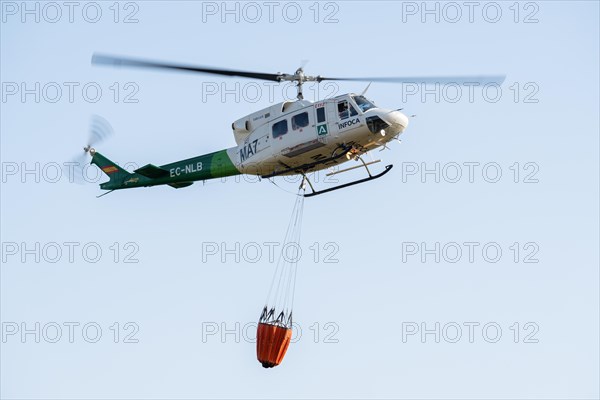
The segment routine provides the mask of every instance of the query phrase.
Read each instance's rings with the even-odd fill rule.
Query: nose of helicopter
[[[404,114],[398,110],[390,112],[386,117],[387,121],[392,124],[394,128],[399,130],[399,133],[402,133],[407,127],[409,123],[408,117]]]

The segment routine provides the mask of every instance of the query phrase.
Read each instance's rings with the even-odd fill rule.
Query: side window
[[[292,117],[292,128],[293,130],[297,130],[305,127],[309,125],[309,123],[308,112],[304,112],[299,114]]]
[[[339,117],[340,119],[344,119],[349,117],[348,104],[348,102],[346,101],[342,101],[338,102],[338,111]]]
[[[276,138],[286,134],[288,131],[288,124],[286,119],[285,119],[273,124],[272,129],[273,138]]]
[[[317,123],[320,123],[325,122],[325,108],[323,107],[319,108],[317,108]]]

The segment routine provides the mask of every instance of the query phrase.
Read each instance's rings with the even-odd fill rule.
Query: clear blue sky
[[[339,2],[327,4],[298,3],[302,13],[297,22],[293,3],[277,3],[271,23],[267,6],[260,2],[261,18],[253,24],[257,11],[239,4],[239,23],[232,14],[221,15],[221,2],[120,2],[118,16],[112,2],[98,2],[102,17],[94,24],[96,6],[79,2],[69,23],[69,8],[51,9],[38,2],[40,22],[20,9],[22,2],[1,2],[1,104],[2,219],[1,318],[5,336],[1,354],[1,396],[8,398],[272,398],[343,397],[412,398],[598,398],[599,370],[598,178],[599,38],[597,2],[500,2],[498,22],[495,5],[484,2],[471,11],[460,3],[461,18],[452,7],[439,2],[439,23],[433,14],[422,14],[421,2]],[[507,74],[500,99],[493,103],[476,88],[472,103],[465,95],[453,103],[450,89],[437,103],[433,96],[409,95],[403,85],[373,83],[367,94],[378,105],[416,115],[399,143],[373,156],[396,166],[385,178],[306,201],[294,316],[303,333],[279,367],[265,371],[255,359],[255,345],[244,338],[244,327],[258,319],[275,266],[264,242],[282,242],[294,198],[268,182],[209,182],[178,190],[166,187],[117,192],[101,198],[97,184],[72,185],[62,177],[52,184],[53,166],[71,159],[85,143],[90,115],[99,114],[111,122],[116,134],[97,149],[119,163],[161,164],[233,146],[230,122],[270,104],[268,86],[250,81],[90,66],[91,54],[97,52],[270,72],[292,72],[306,59],[306,74],[329,76],[363,76]],[[257,263],[202,253],[210,243],[248,249],[258,242],[263,254]],[[87,322],[99,325],[103,334],[97,343],[87,343],[80,330]],[[37,344],[34,335],[7,335],[10,329],[34,328],[37,321],[45,331]],[[410,256],[413,243],[432,249],[440,242],[441,262],[422,252]],[[82,246],[101,248],[101,260],[94,264],[81,257]],[[440,323],[440,342],[432,334],[403,336],[410,327],[433,329]],[[487,244],[503,251],[498,262],[485,261],[480,249]],[[338,93],[362,91],[366,84],[344,83],[334,88]],[[222,85],[232,89],[239,82],[240,101],[229,95],[221,102]],[[420,171],[440,163],[440,182]],[[38,264],[22,247],[46,249]],[[221,328],[233,330],[239,322],[240,343],[232,333],[221,339]],[[34,91],[38,81],[40,102],[33,93],[21,98],[22,84]],[[52,243],[58,243],[64,254],[53,264]],[[503,174],[497,183],[490,183],[494,169],[481,170],[488,164]],[[126,254],[137,249],[138,263],[123,263]],[[122,343],[136,325],[138,343]],[[462,258],[452,263],[454,243],[461,245]],[[71,263],[65,241],[78,243]],[[478,242],[472,263],[465,242]],[[39,162],[40,174],[21,175],[23,167],[33,169]],[[503,333],[496,343],[488,343],[497,325]],[[468,339],[468,323],[476,323],[473,344]],[[68,322],[75,322],[73,344],[68,340]],[[55,324],[61,326],[63,336],[53,344]],[[456,166],[461,166],[461,179],[451,184]],[[276,180],[288,192],[298,184]],[[96,103],[90,101],[97,86],[103,91]],[[114,322],[120,323],[118,343],[114,343]],[[456,325],[462,328],[462,336],[452,344]],[[468,165],[475,166],[473,182],[468,182]],[[274,101],[281,101],[282,89],[274,88]],[[337,263],[323,262],[332,250]],[[255,102],[253,89],[263,88]],[[522,262],[529,254],[537,263]],[[63,93],[55,103],[57,85]],[[314,245],[321,248],[315,263]],[[114,242],[120,249],[115,263]],[[122,23],[127,16],[138,23]],[[219,334],[206,335],[215,326]]]

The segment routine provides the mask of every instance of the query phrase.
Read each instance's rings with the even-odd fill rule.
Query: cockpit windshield
[[[357,105],[360,109],[363,112],[376,107],[371,101],[367,100],[364,96],[360,95],[354,95],[353,98]]]

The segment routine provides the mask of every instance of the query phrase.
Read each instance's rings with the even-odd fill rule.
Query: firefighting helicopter
[[[188,65],[99,54],[93,54],[92,65],[157,69],[246,78],[279,82],[295,82],[297,90],[297,99],[275,104],[234,121],[231,126],[236,145],[226,149],[159,166],[148,164],[130,173],[95,150],[91,140],[83,151],[92,157],[90,162],[96,165],[109,177],[109,181],[100,184],[100,188],[111,192],[115,190],[162,185],[168,185],[174,188],[187,187],[198,181],[244,174],[252,174],[266,179],[283,175],[302,175],[302,186],[309,185],[311,190],[305,197],[318,195],[382,177],[391,170],[392,165],[387,165],[380,173],[372,174],[368,166],[381,160],[364,161],[362,155],[375,149],[387,148],[389,142],[398,139],[408,126],[409,118],[399,109],[390,109],[379,107],[365,97],[366,88],[361,94],[350,93],[314,102],[304,99],[302,89],[305,82],[341,81],[390,82],[394,83],[413,82],[423,84],[503,83],[505,76],[388,77],[370,77],[348,78],[313,76],[304,73],[303,67],[298,68],[293,74],[252,72],[247,71]],[[344,163],[355,160],[356,165],[332,172],[328,175],[341,173],[364,167],[367,177],[322,190],[316,190],[308,178],[307,174]],[[92,138],[101,139],[106,135],[93,133]]]

